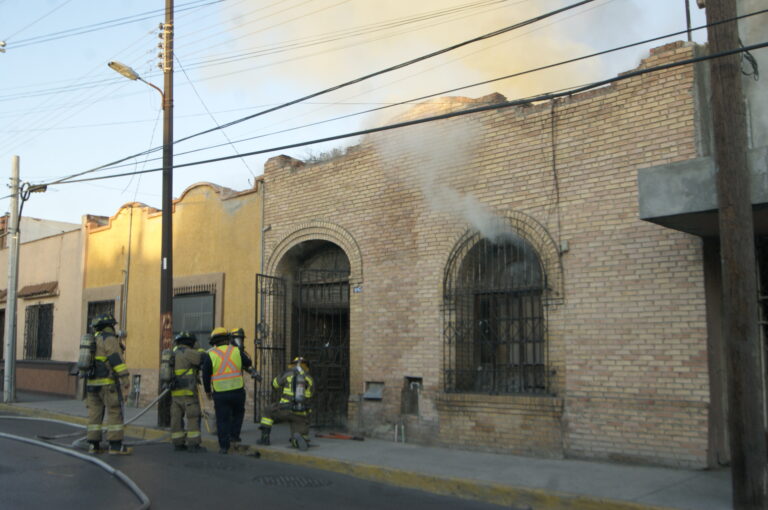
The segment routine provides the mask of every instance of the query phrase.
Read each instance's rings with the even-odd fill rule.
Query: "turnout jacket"
[[[115,384],[115,375],[121,379],[121,383],[125,383],[129,375],[127,368],[122,356],[122,349],[118,337],[110,329],[105,329],[95,334],[96,348],[94,359],[94,368],[89,374],[86,383],[87,386],[103,386]]]
[[[171,391],[171,396],[196,396],[198,376],[205,351],[184,345],[178,345],[173,348],[174,364],[174,385]]]

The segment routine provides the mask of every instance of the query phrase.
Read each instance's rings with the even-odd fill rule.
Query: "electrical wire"
[[[582,0],[573,4],[497,30],[453,45],[384,69],[375,72],[282,104],[188,136],[174,141],[174,145],[178,143],[241,123],[252,119],[293,105],[366,80],[375,77],[454,50],[474,43],[488,39],[534,23],[591,2],[596,0]],[[62,182],[89,173],[113,166],[142,155],[160,150],[163,146],[159,146],[150,150],[125,157],[110,163],[63,178],[56,182]]]
[[[380,132],[467,115],[518,106],[528,105],[543,101],[548,101],[562,97],[569,96],[639,76],[651,73],[688,65],[758,49],[768,47],[768,41],[711,55],[696,57],[649,68],[629,72],[613,78],[602,80],[563,91],[543,94],[528,98],[491,104],[413,120],[396,123],[374,128],[275,147],[238,154],[174,165],[174,169],[183,168],[224,161],[236,158],[273,152]],[[155,168],[142,171],[73,180],[62,180],[46,183],[47,186],[84,182],[129,176],[138,173],[162,172],[163,168]]]
[[[240,143],[253,140],[328,123],[407,104],[417,104],[428,99],[479,86],[525,75],[565,65],[646,44],[687,33],[687,29],[625,45],[538,67],[495,78],[457,87],[426,95],[383,105],[378,107],[339,116],[328,119],[236,140],[232,143]],[[176,153],[176,157],[222,147],[230,143],[207,146],[182,152]],[[740,16],[739,18],[752,16],[764,13],[768,13],[768,9]],[[115,165],[108,168],[114,169],[133,165]],[[710,25],[702,25],[691,30],[698,30],[706,28]],[[734,20],[722,20],[711,25],[729,22]],[[152,158],[147,161],[156,161],[162,158]]]
[[[215,117],[210,111],[197,90],[194,84],[179,60],[175,54],[174,57],[179,66],[198,99],[214,123],[218,126],[219,124]],[[226,133],[222,129],[222,134],[236,154],[238,151],[235,145],[231,141]],[[241,157],[241,161],[253,178],[257,177],[245,160]]]
[[[58,117],[51,118],[50,116],[36,120],[25,115],[17,117],[23,119],[22,125],[18,126],[17,131],[21,131],[26,127],[45,124],[46,128],[51,128],[56,126],[56,120],[60,122],[71,117],[73,114],[63,110]],[[98,91],[97,95],[81,93],[82,100],[73,106],[81,106],[81,111],[98,103],[115,97],[114,89],[107,88]],[[22,142],[17,141],[21,135],[7,138],[3,140],[3,146],[9,147],[13,143],[20,145],[27,143],[36,137],[36,135]],[[82,83],[85,78],[97,72],[102,72],[104,64],[100,63],[78,79],[72,83],[77,84]],[[121,52],[124,53],[137,45],[144,40],[144,35]],[[196,10],[192,9],[188,12],[177,17],[177,19],[185,18],[195,14]],[[118,89],[126,86],[127,82],[124,80],[116,79],[123,82],[119,85],[113,85]],[[47,103],[50,103],[52,99],[48,99],[36,106],[38,110]],[[153,49],[143,54],[153,53]]]
[[[56,11],[70,3],[73,0],[66,0],[66,1],[58,5],[54,8],[42,16],[10,35],[5,38],[4,40],[6,43],[14,37],[47,17],[52,14]]]
[[[391,72],[440,55],[474,43],[489,39],[529,25],[594,1],[595,0],[582,0],[567,6],[503,28],[450,46],[381,70],[363,76],[323,90],[302,97],[283,104],[224,124],[180,139],[180,142],[240,123],[307,100],[322,95],[353,85],[377,76]]]
[[[134,15],[84,26],[25,39],[15,43],[11,43],[6,46],[6,50],[12,50],[36,44],[44,43],[106,29],[147,20],[152,18],[165,11],[163,8]],[[188,4],[184,4],[175,9],[175,12],[182,12],[193,9],[196,9],[223,2],[225,0],[215,0],[211,1],[203,0],[197,0]],[[63,4],[59,5],[55,10],[72,0],[69,0]],[[201,4],[204,1],[208,2]]]

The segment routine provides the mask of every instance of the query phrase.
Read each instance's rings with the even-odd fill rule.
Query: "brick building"
[[[272,158],[265,167],[264,275],[260,277],[260,339],[267,355],[309,357],[320,386],[316,425],[342,426],[380,438],[405,433],[409,441],[555,458],[566,456],[685,466],[707,466],[711,422],[723,417],[710,415],[705,284],[701,238],[641,220],[638,213],[638,169],[695,159],[701,150],[694,67],[683,66],[632,78],[563,99],[472,114],[374,134],[336,159],[310,166],[285,156]],[[442,98],[411,111],[411,118],[503,101],[499,94],[476,99]],[[655,66],[691,57],[696,47],[677,42],[652,51],[639,68]]]

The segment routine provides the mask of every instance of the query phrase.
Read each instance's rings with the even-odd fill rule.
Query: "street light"
[[[165,80],[164,84],[165,92],[153,84],[145,80],[134,70],[130,66],[114,61],[109,62],[108,66],[128,79],[141,81],[154,88],[161,94],[164,115],[163,134],[162,229],[161,255],[160,308],[160,322],[161,330],[159,351],[172,348],[172,337],[173,333],[172,322],[173,275],[172,260],[172,185],[173,158],[172,145],[172,127],[173,123],[172,106],[173,83],[172,78],[172,60],[166,58],[163,67]],[[164,427],[170,426],[170,398],[167,394],[158,404],[158,425]],[[171,28],[163,29],[167,36],[166,51],[166,56],[170,55],[170,34]],[[172,23],[166,23],[165,27],[172,27]],[[163,390],[158,385],[158,393]]]

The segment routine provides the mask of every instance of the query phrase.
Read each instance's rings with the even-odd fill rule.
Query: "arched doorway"
[[[260,365],[265,381],[282,372],[293,357],[302,356],[310,362],[311,373],[315,381],[315,395],[313,405],[312,426],[342,428],[346,425],[350,365],[349,356],[349,283],[350,265],[348,257],[338,245],[326,240],[303,241],[289,249],[276,266],[276,276],[259,275],[259,334],[262,342],[256,347],[260,351]],[[268,399],[269,387],[260,391],[262,399]]]

